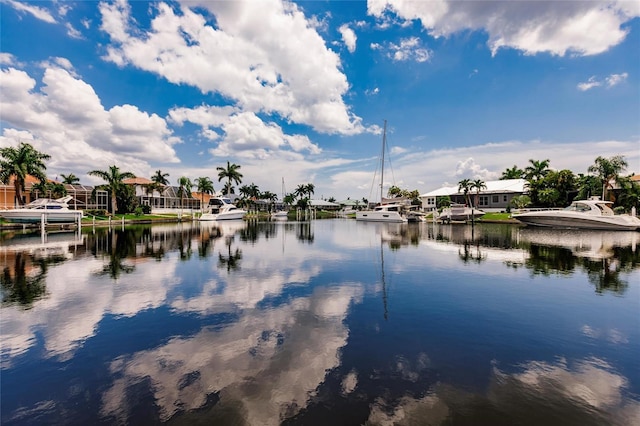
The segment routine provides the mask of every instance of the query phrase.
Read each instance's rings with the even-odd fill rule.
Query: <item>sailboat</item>
[[[392,199],[385,199],[381,197],[381,203],[372,210],[365,210],[356,212],[356,221],[391,222],[407,222],[407,219],[404,214],[406,208],[405,204],[400,203]],[[384,179],[384,157],[386,149],[386,131],[387,123],[385,119],[382,143],[381,179],[380,184],[381,196],[382,192]]]
[[[288,217],[288,212],[285,210],[279,210],[270,214],[273,219],[277,219],[281,220],[289,218]],[[282,178],[282,198],[284,201],[285,191],[284,178]]]

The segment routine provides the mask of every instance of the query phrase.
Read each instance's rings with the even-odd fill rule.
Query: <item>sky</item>
[[[585,173],[597,156],[623,155],[629,164],[626,173],[640,173],[640,1],[469,1],[435,0],[303,1],[261,0],[236,1],[188,0],[170,2],[132,1],[28,1],[0,0],[0,148],[25,142],[50,155],[46,174],[53,179],[73,173],[89,186],[104,183],[86,172],[115,166],[147,179],[160,169],[174,186],[180,177],[211,177],[216,191],[223,188],[215,170],[229,162],[241,165],[242,182],[280,195],[308,182],[315,184],[314,198],[378,200],[384,122],[387,146],[384,165],[384,193],[390,185],[423,193],[466,179],[494,180],[513,165],[524,168],[530,160],[549,160],[552,169]]]

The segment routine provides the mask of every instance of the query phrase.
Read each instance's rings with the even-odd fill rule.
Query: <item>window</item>
[[[508,198],[507,199],[507,195],[503,195],[503,202],[507,202]]]
[[[479,200],[479,205],[482,206],[488,206],[489,202],[489,197],[487,196],[481,196]]]
[[[493,203],[497,203],[499,202],[499,198],[498,195],[494,195],[493,197],[492,195],[492,201]]]

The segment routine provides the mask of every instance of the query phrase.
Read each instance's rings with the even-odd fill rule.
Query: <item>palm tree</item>
[[[313,183],[309,183],[307,184],[306,185],[306,192],[309,196],[310,197],[314,194],[315,190],[315,186]]]
[[[502,173],[500,180],[514,179],[518,179],[522,178],[524,174],[524,170],[520,169],[515,164],[512,168],[508,168],[504,171]]]
[[[215,192],[213,184],[209,177],[201,177],[194,179],[197,186],[197,191],[201,193],[201,209],[204,203],[204,194],[212,194]]]
[[[190,196],[193,184],[189,178],[184,176],[183,176],[179,178],[178,183],[179,188],[178,189],[178,195],[180,196],[181,200],[181,205],[183,208],[184,204],[184,200],[186,194]]]
[[[538,161],[531,159],[529,161],[530,165],[525,168],[524,172],[524,176],[526,180],[530,181],[536,181],[540,180],[550,172],[549,165],[549,159]]]
[[[613,183],[626,168],[628,164],[624,158],[624,156],[617,155],[610,158],[606,158],[599,156],[595,159],[595,164],[588,167],[588,172],[594,174],[600,178],[602,182],[602,200],[606,200],[605,196],[608,189],[613,189]]]
[[[231,164],[227,160],[227,168],[221,167],[217,167],[216,170],[218,170],[218,179],[219,183],[222,179],[227,179],[228,187],[231,187],[231,181],[233,181],[237,184],[241,184],[243,175],[237,170],[241,168],[241,166],[236,164]]]
[[[484,189],[488,189],[484,181],[480,179],[477,179],[472,182],[471,183],[470,189],[475,189],[476,191],[475,203],[477,208],[479,202],[479,196],[480,192]]]
[[[156,184],[165,186],[169,184],[169,180],[168,179],[169,173],[162,173],[161,170],[157,170],[153,176],[152,175],[151,180]]]
[[[223,195],[234,194],[235,194],[235,190],[233,185],[229,182],[226,182],[223,187],[222,192]]]
[[[99,186],[101,189],[105,189],[111,193],[111,201],[112,213],[115,214],[117,209],[117,195],[126,187],[122,180],[136,177],[132,172],[121,172],[119,168],[115,165],[111,165],[107,171],[97,170],[89,171],[88,174],[94,176],[100,177],[108,183]]]
[[[21,142],[17,148],[9,147],[0,149],[0,156],[3,158],[0,161],[0,181],[5,184],[8,184],[12,176],[14,180],[15,195],[19,206],[24,204],[24,197],[25,183],[27,175],[34,176],[42,182],[46,181],[45,167],[44,160],[48,160],[51,156],[38,151],[31,145],[27,143]]]
[[[469,179],[464,179],[458,182],[458,192],[463,192],[465,201],[469,206],[471,203],[468,195],[472,187],[472,181]]]
[[[79,177],[78,177],[72,173],[71,173],[67,175],[63,174],[60,175],[63,179],[62,183],[65,184],[75,185],[80,183],[80,181]]]
[[[298,197],[303,198],[306,193],[307,189],[305,184],[299,184],[294,191],[294,194]]]

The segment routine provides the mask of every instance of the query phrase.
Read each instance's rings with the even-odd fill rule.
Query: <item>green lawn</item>
[[[511,220],[511,215],[512,214],[508,213],[490,212],[492,213],[487,213],[484,215],[480,217],[480,220],[503,221]]]

